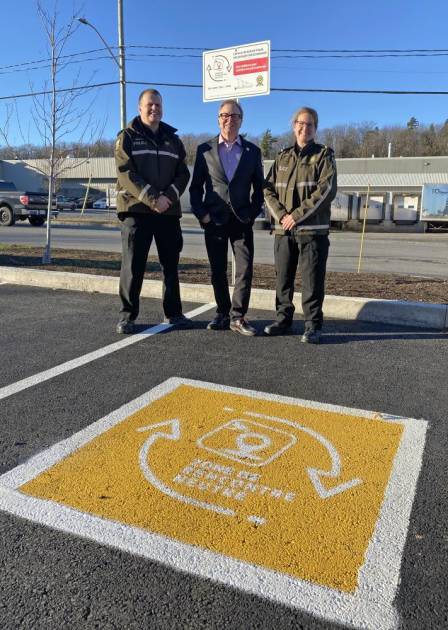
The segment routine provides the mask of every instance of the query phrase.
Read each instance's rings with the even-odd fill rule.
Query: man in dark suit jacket
[[[206,246],[211,268],[211,278],[217,306],[216,316],[208,325],[207,329],[218,330],[230,329],[243,335],[252,336],[257,333],[245,318],[249,303],[253,271],[254,244],[252,225],[261,210],[263,199],[263,173],[260,149],[240,136],[239,131],[243,117],[243,111],[238,101],[226,100],[220,106],[218,117],[220,134],[198,147],[190,190],[191,208],[204,230]],[[235,253],[236,277],[232,301],[230,297],[227,276],[228,242]]]

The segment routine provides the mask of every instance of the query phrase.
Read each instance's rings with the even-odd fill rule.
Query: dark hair
[[[306,107],[302,107],[296,111],[292,119],[292,125],[294,126],[295,123],[299,115],[303,113],[306,113],[312,116],[316,130],[318,126],[318,114],[316,110],[310,107],[304,106]]]
[[[239,102],[238,102],[234,99],[227,99],[223,101],[222,101],[219,108],[219,113],[225,105],[232,105],[236,106],[239,110],[240,111],[241,119],[243,118],[243,111],[242,107]]]
[[[140,105],[142,99],[145,94],[149,94],[155,96],[159,96],[161,100],[162,98],[162,97],[159,91],[155,89],[150,89],[150,88],[143,90],[140,94],[138,100],[138,104]]]

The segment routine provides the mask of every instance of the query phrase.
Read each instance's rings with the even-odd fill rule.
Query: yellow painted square
[[[246,395],[188,385],[180,386],[127,417],[21,487],[20,491],[31,496],[52,500],[83,512],[130,525],[321,585],[350,593],[356,589],[360,570],[375,527],[403,430],[402,424]]]

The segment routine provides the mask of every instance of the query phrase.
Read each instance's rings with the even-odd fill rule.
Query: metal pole
[[[126,128],[126,92],[125,69],[125,54],[123,30],[123,0],[118,0],[118,27],[119,49],[119,55],[118,59],[97,28],[85,18],[78,18],[78,21],[85,25],[90,26],[97,34],[107,49],[110,55],[119,68],[120,90],[120,120],[121,128]]]
[[[123,16],[123,0],[118,0],[118,34],[119,56],[119,62],[120,94],[120,104],[121,128],[124,129],[127,123],[126,116],[126,93],[125,70],[125,56],[124,39]]]

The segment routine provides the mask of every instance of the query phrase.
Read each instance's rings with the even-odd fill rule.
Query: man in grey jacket
[[[260,149],[240,136],[239,131],[243,117],[242,107],[236,100],[225,100],[220,107],[218,117],[220,134],[198,147],[190,191],[192,209],[204,230],[206,246],[211,268],[211,278],[217,306],[216,316],[208,325],[209,330],[230,330],[248,336],[256,335],[256,331],[245,318],[249,303],[253,271],[254,244],[252,225],[261,210],[263,199],[263,174]],[[236,277],[233,295],[230,300],[227,272],[228,242],[235,253]]]

